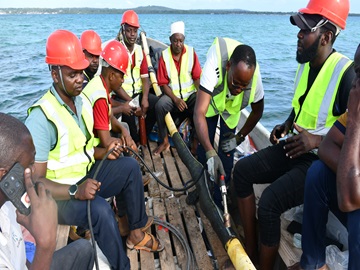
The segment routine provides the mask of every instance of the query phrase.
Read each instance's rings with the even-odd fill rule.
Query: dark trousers
[[[348,213],[341,212],[338,206],[336,182],[336,174],[320,160],[313,163],[309,169],[306,178],[304,200],[304,206],[302,232],[302,245],[303,253],[301,259],[301,265],[303,269],[316,269],[322,267],[326,261],[325,251],[326,251],[325,239],[326,235],[326,226],[328,219],[328,213],[330,209],[343,225],[347,227],[348,231],[349,257],[348,269],[360,269],[360,210],[356,210]]]
[[[156,121],[155,110],[155,104],[158,102],[159,98],[153,94],[149,93],[148,97],[149,105],[145,120],[146,128],[146,134],[149,135]],[[140,142],[140,138],[138,133],[138,129],[136,124],[136,120],[134,115],[130,116],[123,114],[122,117],[122,121],[127,123],[129,125],[130,133],[130,134],[132,138],[136,143]],[[143,95],[141,92],[139,99],[140,105],[142,100]],[[125,101],[121,100],[119,100],[123,102]]]
[[[231,129],[227,126],[223,119],[219,115],[215,116],[206,118],[208,129],[209,138],[212,145],[214,145],[215,134],[218,122],[220,117],[220,133],[219,146],[223,140],[224,136],[222,136],[228,132],[235,133],[235,128]],[[230,152],[226,153],[222,151],[220,146],[218,150],[218,155],[223,165],[226,174],[225,181],[227,185],[230,183],[232,169],[233,167],[234,154],[235,150]],[[214,184],[214,189],[213,198],[215,203],[222,209],[222,203],[221,205],[222,200],[221,193],[218,185]],[[205,151],[202,145],[200,144],[197,149],[197,153],[198,159],[205,167],[206,165],[206,160]]]
[[[96,180],[101,182],[101,187],[94,200],[91,201],[91,216],[95,239],[113,269],[130,269],[130,264],[125,252],[123,246],[117,223],[110,205],[104,198],[108,198],[119,194],[124,196],[129,223],[130,231],[145,226],[147,219],[145,208],[142,177],[138,163],[136,160],[130,157],[122,157],[116,160],[105,160],[97,175]],[[58,201],[59,223],[64,224],[81,226],[86,228],[88,227],[87,210],[87,201],[73,200],[68,200],[64,201]],[[86,178],[93,178],[96,170],[100,162],[97,160]]]
[[[192,94],[191,94],[187,100],[186,99],[186,103],[188,107],[189,108],[182,112],[180,112],[169,96],[165,95],[163,95],[155,105],[156,119],[158,126],[160,139],[163,140],[167,135],[167,129],[165,121],[165,117],[168,112],[170,112],[172,116],[178,117],[182,120],[181,121],[188,117],[192,118],[194,111],[195,104],[196,100],[196,92]],[[194,131],[194,126],[192,123],[192,127]]]
[[[78,239],[80,240],[75,241],[60,249],[54,252],[50,269],[53,270],[64,270],[62,269],[71,270],[92,270],[94,265],[94,254],[92,246],[88,240],[82,239]]]
[[[317,155],[310,153],[304,154],[298,158],[292,159],[286,157],[283,147],[285,142],[283,141],[278,144],[268,147],[260,151],[239,160],[235,165],[233,179],[238,198],[245,198],[254,193],[253,184],[259,184],[272,183],[263,192],[259,202],[258,213],[258,219],[261,243],[267,246],[275,246],[279,244],[280,240],[280,218],[281,214],[291,208],[302,204],[304,196],[304,189],[306,173],[312,162],[318,159]]]

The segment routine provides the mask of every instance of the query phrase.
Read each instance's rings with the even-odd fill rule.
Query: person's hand
[[[299,127],[295,122],[294,124],[294,128],[300,133],[286,139],[285,142],[284,148],[286,151],[286,156],[290,158],[296,158],[303,154],[307,153],[309,151],[318,147],[321,141],[321,136],[318,135],[314,135],[310,133],[306,130]]]
[[[149,104],[148,97],[146,97],[143,95],[141,103],[142,116],[145,117],[149,107]]]
[[[221,143],[221,148],[225,153],[229,152],[233,150],[244,141],[244,137],[242,135],[231,133],[233,132],[228,132],[224,134],[223,137],[224,138]]]
[[[177,98],[176,96],[175,104],[179,110],[181,112],[188,108],[186,102],[180,98]]]
[[[133,113],[134,113],[135,116],[139,117],[143,115],[141,107],[136,107],[136,108]]]
[[[223,165],[219,157],[214,149],[213,149],[206,152],[207,166],[209,175],[211,180],[218,184],[219,180],[219,175],[224,175],[225,177],[225,172],[223,166]]]
[[[134,113],[136,109],[136,107],[134,107],[130,106],[129,101],[128,101],[122,104],[122,113],[128,116],[132,116]]]
[[[50,191],[46,189],[44,184],[41,182],[36,182],[37,191],[36,193],[35,186],[31,179],[31,171],[28,167],[24,172],[24,178],[26,190],[31,204],[31,211],[28,216],[21,214],[18,210],[16,211],[17,217],[17,222],[25,227],[35,239],[37,247],[49,250],[55,250],[58,219],[57,213],[58,215],[57,205],[55,201],[52,197]]]
[[[270,135],[270,142],[273,144],[278,144],[280,139],[286,136],[288,133],[290,129],[290,127],[289,123],[285,122],[283,124],[277,125],[274,127]]]
[[[89,178],[83,182],[83,183],[78,186],[78,190],[75,194],[75,199],[80,200],[92,200],[94,199],[97,192],[100,191],[101,182],[99,182],[93,179]]]
[[[106,148],[106,153],[113,149],[111,153],[109,154],[107,158],[111,160],[112,160],[116,159],[120,157],[122,152],[125,150],[123,146],[124,146],[120,139],[114,138],[113,138],[111,142]]]

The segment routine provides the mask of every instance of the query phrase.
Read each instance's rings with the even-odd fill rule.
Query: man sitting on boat
[[[145,117],[146,134],[150,133],[156,120],[155,115],[155,105],[159,98],[150,92],[149,94],[150,84],[148,72],[148,67],[145,55],[140,45],[136,43],[138,35],[138,29],[140,26],[138,16],[133,10],[126,10],[122,17],[121,26],[116,40],[120,41],[127,49],[129,56],[129,63],[124,77],[124,81],[121,87],[114,91],[113,113],[116,115],[122,112],[122,121],[126,122],[129,126],[131,136],[138,145],[140,143],[140,139],[135,119],[135,116],[140,117]],[[134,107],[128,103],[134,98],[138,98],[139,107]]]
[[[128,54],[126,49],[120,42],[113,40],[107,44],[101,53],[101,75],[93,78],[84,89],[83,93],[89,100],[93,107],[94,127],[94,134],[98,144],[105,148],[114,141],[121,145],[128,146],[137,152],[137,148],[128,131],[122,127],[112,113],[112,108],[110,94],[113,89],[118,89],[121,85],[124,79],[124,75],[128,65]],[[126,213],[122,211],[125,207],[124,196],[116,196],[118,212],[120,218],[119,223],[120,232],[122,236],[127,236],[129,233],[129,227],[127,223]],[[153,218],[149,219],[146,226],[141,230],[145,231],[152,223]],[[111,136],[110,131],[120,135],[120,139]],[[147,176],[143,181],[144,185],[148,184],[150,180]]]
[[[264,105],[264,93],[259,66],[256,61],[256,56],[254,50],[249,46],[232,39],[217,37],[208,51],[206,60],[201,77],[199,90],[197,96],[194,114],[194,121],[198,134],[198,138],[201,144],[197,149],[199,161],[203,164],[207,164],[208,171],[211,179],[215,180],[215,183],[219,180],[219,174],[225,175],[225,181],[228,186],[230,181],[233,165],[234,153],[236,146],[242,143],[245,137],[255,126],[262,116]],[[250,104],[252,110],[244,125],[237,134],[234,134],[240,118],[241,110]],[[218,153],[214,148],[214,139],[218,122],[220,122],[220,136]],[[220,190],[216,183],[214,189],[214,201],[220,207],[222,207]]]
[[[163,51],[159,61],[157,76],[158,85],[162,88],[163,94],[155,106],[156,115],[159,132],[159,136],[162,141],[158,147],[154,151],[155,156],[170,147],[165,120],[165,116],[168,112],[179,115],[183,121],[187,117],[192,117],[194,111],[196,96],[196,92],[199,86],[201,71],[201,67],[197,56],[194,49],[184,43],[185,39],[185,26],[183,21],[178,21],[171,24],[171,34],[169,38],[171,45]],[[193,127],[192,134],[193,139],[195,131]]]
[[[359,154],[360,138],[359,134],[360,112],[359,108],[360,100],[360,46],[359,44],[354,58],[356,77],[353,87],[349,94],[348,111],[338,119],[323,140],[319,148],[319,158],[320,160],[313,162],[307,173],[306,177],[304,197],[304,206],[302,228],[302,249],[303,251],[300,262],[289,268],[293,270],[298,269],[326,269],[325,248],[326,226],[330,209],[348,230],[349,261],[348,269],[360,269],[360,260],[359,256],[360,252],[360,205],[359,200],[360,196],[358,187],[359,183]]]
[[[87,60],[90,62],[89,66],[84,70],[84,74],[85,78],[84,77],[83,89],[89,82],[89,81],[93,79],[98,69],[99,65],[99,57],[102,50],[101,47],[101,39],[99,35],[93,30],[85,30],[81,35],[80,39],[83,51]]]
[[[34,177],[40,179],[51,192],[53,197],[57,200],[59,223],[64,224],[88,227],[88,200],[91,200],[91,217],[95,238],[99,246],[113,269],[130,269],[130,264],[125,252],[113,211],[105,199],[120,194],[124,197],[131,226],[131,232],[127,240],[127,246],[131,248],[142,249],[150,251],[159,251],[164,248],[152,234],[142,232],[141,228],[145,226],[148,220],[145,210],[145,205],[142,178],[139,166],[136,160],[130,157],[120,157],[123,146],[114,141],[105,148],[97,146],[93,132],[94,125],[92,107],[88,100],[82,93],[83,71],[89,64],[82,50],[79,39],[72,33],[66,30],[57,30],[49,36],[46,46],[46,61],[49,65],[53,81],[53,85],[45,95],[29,109],[26,124],[32,134],[36,150],[35,163],[35,173]],[[117,74],[119,81],[122,74]]]
[[[287,210],[303,203],[306,173],[312,162],[318,159],[317,150],[321,141],[338,117],[345,112],[347,105],[347,100],[354,74],[351,60],[333,49],[333,44],[341,29],[345,28],[349,7],[349,0],[310,0],[306,8],[299,9],[299,13],[290,17],[291,23],[299,27],[296,58],[299,64],[295,79],[295,91],[292,103],[292,110],[287,120],[282,124],[275,126],[270,135],[270,140],[273,145],[238,161],[234,169],[233,181],[237,192],[239,210],[244,230],[246,251],[255,264],[258,256],[257,247],[256,221],[255,214],[256,210],[253,184],[271,183],[263,192],[258,205],[258,217],[261,243],[259,263],[261,269],[273,269],[276,256],[280,241],[280,215]]]
[[[94,259],[94,255],[91,244],[86,240],[82,239],[75,241],[59,250],[55,252],[56,242],[56,235],[58,222],[57,213],[57,206],[50,193],[41,182],[36,182],[36,178],[32,176],[31,169],[34,161],[35,153],[35,148],[29,131],[22,122],[15,118],[6,114],[0,113],[0,121],[1,125],[0,132],[0,178],[6,175],[17,175],[10,171],[17,162],[26,169],[20,172],[24,175],[24,184],[31,203],[30,213],[28,216],[15,211],[16,209],[3,192],[0,192],[0,237],[1,241],[0,250],[0,261],[1,269],[12,269],[16,270],[31,269],[50,269],[89,270],[93,269]],[[25,250],[24,238],[19,224],[21,224],[29,231],[36,241],[36,248],[34,258],[27,261]]]

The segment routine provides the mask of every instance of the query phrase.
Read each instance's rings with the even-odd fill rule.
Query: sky
[[[162,6],[178,9],[241,9],[253,11],[270,11],[275,12],[279,11],[286,12],[294,12],[307,5],[308,0],[183,0],[179,1],[159,0],[143,1],[137,0],[133,1],[127,0],[123,1],[117,0],[99,0],[97,1],[89,0],[12,0],[0,0],[0,8],[26,8],[24,7],[37,8],[88,7],[95,8],[110,8],[129,9],[141,6],[153,5]],[[360,13],[360,0],[350,0],[350,13]]]

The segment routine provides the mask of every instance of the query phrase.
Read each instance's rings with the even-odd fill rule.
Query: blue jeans
[[[60,270],[64,269],[69,270],[92,270],[94,265],[94,255],[92,246],[89,241],[84,239],[80,239],[75,241],[64,247],[54,252],[54,253],[50,269],[53,270]]]
[[[325,251],[326,249],[325,241],[326,231],[326,226],[328,219],[328,211],[332,211],[342,224],[348,228],[349,260],[348,269],[360,269],[360,210],[346,213],[340,211],[338,205],[336,183],[336,174],[320,160],[313,163],[309,169],[306,178],[304,198],[304,207],[302,231],[302,245],[303,253],[301,259],[301,266],[305,269],[316,269],[323,266],[326,261]]]
[[[126,210],[128,217],[130,231],[145,226],[147,219],[145,208],[142,177],[138,163],[136,160],[130,157],[122,157],[116,160],[105,160],[97,175],[96,180],[101,182],[101,187],[94,200],[91,201],[91,216],[95,239],[113,269],[130,269],[130,264],[123,246],[117,223],[114,216],[114,213],[109,204],[104,198],[108,198],[119,194],[123,196],[126,202]],[[65,201],[57,201],[59,216],[59,223],[64,224],[81,226],[86,228],[88,227],[87,210],[87,201],[75,200],[67,200]],[[100,163],[98,160],[85,178],[93,178],[96,170]]]
[[[223,152],[220,146],[219,145],[218,153],[219,158],[222,162],[226,175],[225,179],[226,185],[229,185],[231,177],[231,174],[233,166],[234,154],[235,150],[227,153]],[[208,129],[208,133],[211,144],[214,145],[214,139],[218,121],[219,119],[219,115],[214,116],[206,118]],[[223,140],[225,133],[230,132],[235,133],[235,128],[231,130],[220,116],[220,137],[218,146]],[[214,184],[214,191],[213,198],[215,203],[222,209],[222,203],[221,205],[222,200],[221,193],[218,185]],[[206,154],[205,150],[201,144],[197,147],[197,153],[199,162],[205,166],[206,166],[206,158],[205,154]]]

